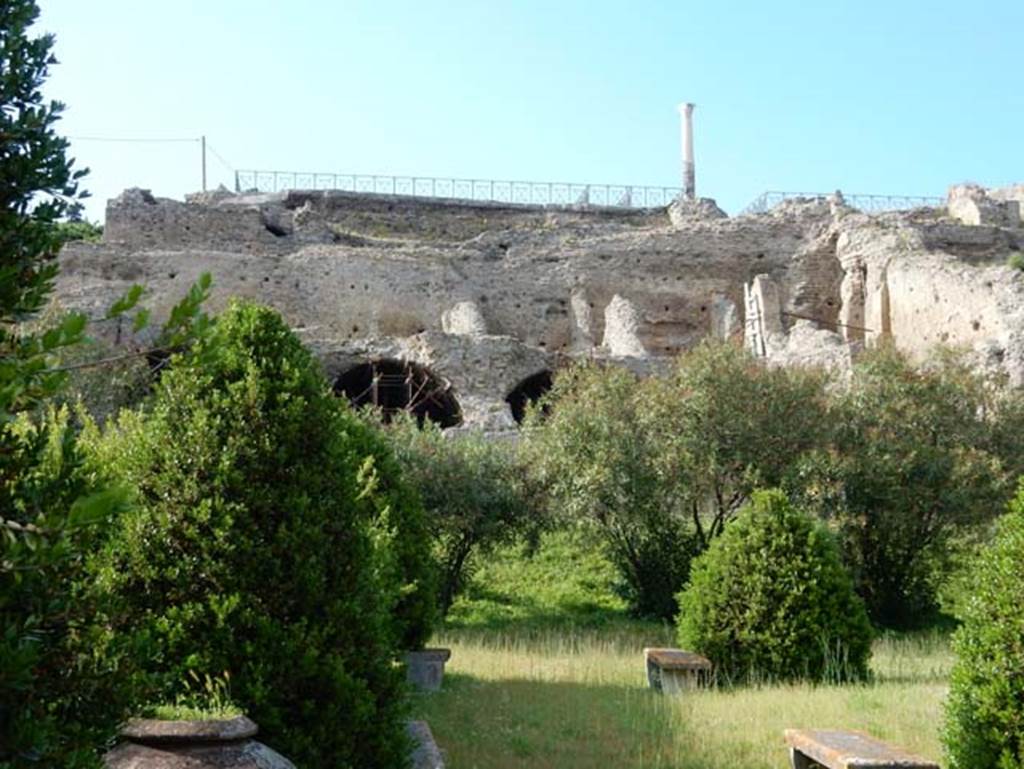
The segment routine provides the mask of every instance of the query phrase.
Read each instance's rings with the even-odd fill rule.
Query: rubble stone
[[[961,345],[1003,368],[1013,382],[1024,385],[1024,273],[1005,267],[1010,254],[1024,250],[1024,229],[1007,214],[1016,187],[981,199],[973,189],[952,196],[972,225],[935,208],[871,215],[851,209],[838,197],[786,201],[765,213],[723,219],[704,202],[666,208],[629,210],[583,206],[533,206],[321,191],[270,194],[214,192],[174,202],[134,188],[109,202],[102,243],[69,243],[61,253],[56,302],[98,318],[131,284],[143,283],[157,324],[203,271],[214,274],[209,310],[216,312],[234,295],[273,305],[319,357],[332,381],[354,366],[384,358],[406,360],[427,368],[458,399],[463,425],[501,431],[515,428],[506,397],[524,379],[581,357],[608,360],[643,374],[667,369],[676,355],[707,337],[734,338],[751,324],[744,293],[758,278],[765,304],[770,298],[768,361],[840,364],[858,349],[885,339],[922,358],[936,344]]]

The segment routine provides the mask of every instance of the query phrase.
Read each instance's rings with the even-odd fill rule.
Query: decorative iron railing
[[[843,199],[847,205],[868,213],[924,207],[938,207],[946,204],[943,197],[895,195],[865,194],[843,194]],[[784,201],[799,198],[814,198],[829,197],[831,193],[795,192],[767,191],[758,197],[742,211],[740,215],[766,212],[776,205]]]
[[[237,171],[235,175],[236,191],[280,192],[290,190],[333,190],[363,193],[533,205],[553,205],[558,206],[587,205],[597,207],[632,208],[650,208],[666,206],[681,194],[681,188],[630,185],[511,181],[447,178],[268,171]]]

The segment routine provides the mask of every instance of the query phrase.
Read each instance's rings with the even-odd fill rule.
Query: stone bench
[[[646,671],[649,685],[652,689],[668,694],[676,694],[695,688],[706,682],[712,668],[711,662],[706,658],[698,654],[677,649],[665,648],[644,648],[644,654]]]
[[[823,766],[829,769],[939,769],[936,763],[881,741],[863,732],[847,730],[799,729],[786,729],[785,739],[790,751],[792,769],[812,769],[817,766]]]

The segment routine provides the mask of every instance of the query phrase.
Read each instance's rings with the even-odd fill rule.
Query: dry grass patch
[[[939,635],[876,641],[873,667],[875,678],[872,684],[841,686],[788,685],[706,690],[681,698],[666,698],[647,690],[641,651],[644,645],[671,645],[672,629],[637,625],[606,630],[509,632],[459,631],[433,639],[453,649],[443,692],[418,699],[417,714],[427,719],[452,769],[529,767],[535,769],[686,767],[705,769],[782,769],[788,764],[781,737],[784,727],[839,727],[863,729],[935,759],[941,758],[938,737],[939,714],[951,659],[945,638]]]

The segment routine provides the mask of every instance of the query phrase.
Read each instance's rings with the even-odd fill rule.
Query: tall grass
[[[642,647],[673,644],[670,627],[625,623],[601,629],[455,630],[439,636],[434,642],[453,648],[443,692],[419,698],[415,709],[428,720],[453,769],[519,767],[573,769],[585,767],[691,767],[703,769],[751,769],[787,766],[781,731],[789,727],[860,728],[934,759],[940,758],[937,724],[951,658],[944,635],[886,636],[875,643],[872,682],[855,685],[768,684],[701,690],[679,697],[666,697],[647,690]]]
[[[695,691],[680,697],[666,697],[648,690],[642,650],[645,646],[676,646],[673,626],[631,620],[616,589],[617,574],[598,548],[570,533],[557,532],[546,535],[535,553],[518,546],[497,551],[484,560],[468,593],[457,601],[446,629],[431,642],[453,649],[442,691],[416,700],[417,715],[427,719],[452,769],[585,769],[679,768],[684,769],[786,769],[788,759],[781,732],[788,727],[860,728],[933,759],[939,759],[938,716],[952,659],[945,634],[885,635],[874,643],[871,681],[854,685],[778,685],[764,681]]]

